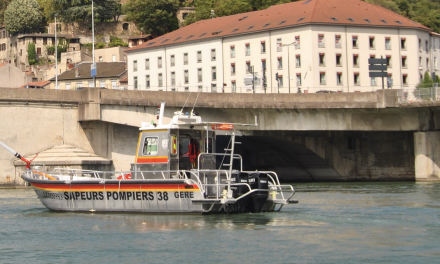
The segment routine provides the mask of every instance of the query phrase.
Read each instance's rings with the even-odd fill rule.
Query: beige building
[[[3,63],[1,64],[0,65],[0,88],[18,88],[27,83],[35,81],[32,77],[32,76],[16,67],[14,65],[7,63]]]
[[[2,47],[0,53],[0,61],[12,63],[24,71],[25,67],[29,65],[27,51],[29,42],[33,42],[35,44],[37,60],[44,59],[50,62],[55,62],[55,57],[53,53],[47,51],[46,47],[55,45],[55,34],[46,34],[36,33],[34,34],[20,34],[7,37],[0,39],[0,46]],[[68,41],[68,51],[80,50],[79,38],[77,38],[67,35],[58,34],[57,37],[58,41]],[[6,37],[8,34],[5,28],[0,28],[1,35],[5,34]]]
[[[439,74],[440,37],[428,28],[382,7],[359,0],[305,0],[270,7],[264,10],[200,21],[149,41],[128,50],[128,89],[179,91],[267,93],[319,92],[323,91],[346,92],[371,91],[382,88],[380,78],[369,78],[369,58],[385,58],[387,66],[387,75],[384,79],[386,88],[387,79],[392,80],[391,88],[408,89],[416,87],[425,72]]]
[[[97,62],[96,65],[97,69],[96,70],[97,73],[94,84],[93,79],[91,76],[91,62],[83,62],[78,64],[72,69],[64,72],[58,75],[57,81],[55,77],[50,79],[49,89],[75,90],[87,87],[92,88],[99,87],[97,88],[118,89],[124,89],[120,83],[121,80],[127,77],[126,62]],[[56,87],[56,83],[58,83],[58,87]]]

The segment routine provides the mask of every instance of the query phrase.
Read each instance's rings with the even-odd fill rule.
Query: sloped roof
[[[251,33],[276,29],[298,26],[306,24],[347,25],[378,27],[409,28],[416,28],[429,31],[431,29],[380,6],[357,0],[304,0],[301,1],[277,5],[269,7],[268,9],[200,21],[174,31],[127,50],[127,52],[192,41]]]
[[[0,68],[8,64],[9,63],[0,63]]]
[[[51,82],[49,81],[38,81],[36,82],[32,82],[22,85],[21,88],[24,88],[26,86],[39,87],[43,87],[49,84]]]
[[[126,70],[125,66],[125,62],[96,62],[97,78],[118,77],[122,75]],[[83,62],[76,65],[78,71],[79,77],[74,77],[76,76],[75,72],[76,68],[66,71],[58,75],[58,80],[65,80],[84,79],[88,79],[92,78],[91,75],[91,66],[92,62]],[[51,80],[52,81],[56,80],[54,76]]]

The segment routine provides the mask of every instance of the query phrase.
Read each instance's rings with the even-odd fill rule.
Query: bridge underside
[[[376,181],[399,180],[415,180],[414,155],[414,141],[412,132],[369,132],[311,131],[307,132],[279,131],[255,131],[254,135],[244,136],[237,140],[243,143],[236,146],[236,153],[243,155],[243,166],[245,170],[272,170],[278,173],[279,177],[284,181]],[[219,142],[219,149],[223,149],[227,140],[222,138]]]

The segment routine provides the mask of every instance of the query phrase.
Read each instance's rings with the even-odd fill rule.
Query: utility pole
[[[263,67],[263,75],[262,77],[263,81],[263,85],[264,93],[266,93],[267,89],[266,73],[266,67]]]
[[[95,55],[95,47],[94,30],[94,4],[93,0],[92,1],[92,59],[93,61],[91,71],[91,75],[93,78],[93,82],[95,88],[96,86],[96,72]]]
[[[289,44],[282,45],[282,47],[287,46],[288,48],[288,62],[287,60],[288,66],[288,81],[289,93],[291,93],[291,84],[290,77],[291,79],[290,72],[290,46],[296,44],[296,42],[293,42]]]
[[[58,62],[56,61],[58,61],[57,50],[57,13],[55,16],[55,56],[56,60],[55,63],[56,67],[55,82],[55,89],[56,89],[60,88],[58,86],[58,77],[57,79],[58,74],[58,70],[57,66]]]

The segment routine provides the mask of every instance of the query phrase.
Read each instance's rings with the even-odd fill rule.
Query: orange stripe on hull
[[[160,156],[162,157],[138,157],[137,159],[137,163],[168,163],[168,157],[164,156]]]

